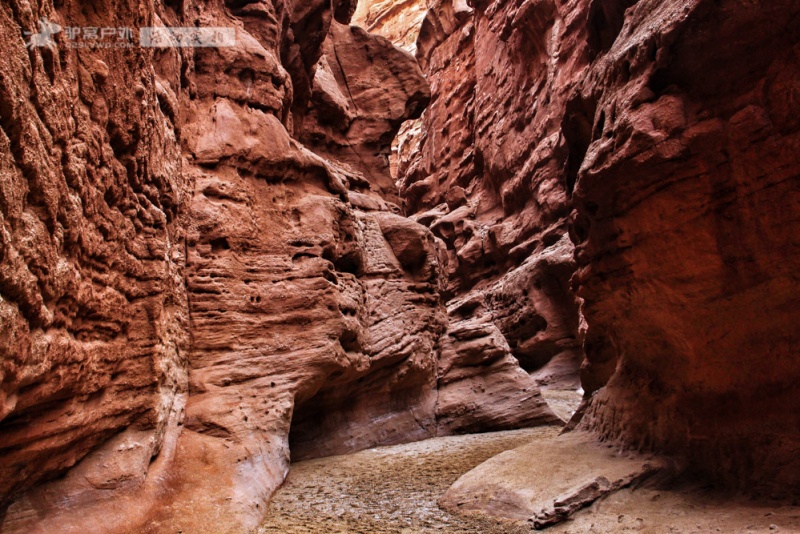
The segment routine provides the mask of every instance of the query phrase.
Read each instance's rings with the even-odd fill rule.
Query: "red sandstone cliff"
[[[432,87],[431,104],[423,116],[421,131],[401,153],[398,168],[406,209],[448,245],[450,315],[486,317],[503,332],[520,364],[533,369],[561,350],[575,351],[574,340],[582,337],[587,356],[580,375],[589,400],[583,427],[622,445],[685,456],[695,468],[750,491],[778,494],[798,491],[800,442],[798,332],[794,324],[800,312],[798,224],[800,202],[797,157],[800,134],[798,88],[800,9],[795,2],[627,0],[438,2],[430,9],[421,27],[416,53]],[[571,284],[583,302],[581,336],[565,282],[575,269]],[[508,316],[527,319],[523,329],[503,328]]]
[[[64,51],[64,31],[55,35],[60,46],[27,49],[23,31],[36,32],[42,16],[64,25],[67,13],[73,26],[144,26],[153,24],[153,10],[136,2],[120,2],[113,17],[97,6],[60,5],[61,14],[50,4],[12,1],[0,6],[0,231],[0,498],[4,506],[37,484],[59,477],[91,452],[93,461],[78,465],[58,498],[78,504],[95,501],[100,495],[142,486],[148,473],[159,474],[175,446],[187,394],[186,352],[189,341],[189,317],[185,275],[186,178],[181,171],[181,152],[163,83],[154,72],[154,50],[135,49]],[[35,501],[19,502],[27,519],[36,518]],[[12,524],[17,516],[11,511],[5,517]],[[15,530],[7,522],[2,531]]]
[[[607,22],[589,27],[589,57],[594,59],[567,109],[573,152],[580,159],[574,196],[576,257],[579,267],[574,280],[588,325],[586,382],[599,385],[616,368],[606,387],[593,398],[585,425],[629,445],[687,456],[696,469],[709,473],[729,485],[761,494],[776,495],[800,491],[800,358],[800,334],[795,323],[800,314],[800,237],[800,163],[797,156],[800,145],[800,6],[787,0],[765,3],[692,1],[683,3],[639,2],[625,11],[623,3],[589,11],[590,20]]]
[[[346,25],[356,7],[352,3],[253,1],[140,3],[121,0],[113,4],[11,0],[0,12],[0,335],[0,494],[3,532],[87,531],[236,531],[256,525],[290,460],[445,434],[553,422],[536,384],[575,386],[582,347],[588,354],[579,378],[590,397],[583,426],[623,445],[682,455],[725,482],[774,494],[800,486],[797,353],[798,279],[798,65],[800,8],[786,0],[760,5],[731,0],[437,2],[421,22],[416,52],[431,88],[412,58],[383,39]],[[237,28],[237,46],[217,49],[69,49],[62,31],[52,47],[26,49],[25,41],[43,16],[63,26],[117,27],[219,25]],[[420,5],[362,7],[359,21],[410,48]],[[390,174],[391,139],[404,120],[418,117],[430,99],[427,110],[397,148],[395,175]],[[583,324],[569,278],[582,303]]]
[[[1,174],[0,327],[3,359],[0,420],[3,532],[92,531],[238,531],[258,525],[268,498],[286,475],[289,459],[352,451],[368,446],[423,438],[459,430],[496,428],[555,421],[534,386],[516,389],[500,375],[480,391],[451,389],[443,396],[439,369],[470,375],[474,356],[449,349],[453,332],[442,338],[447,320],[442,302],[444,245],[425,227],[400,215],[398,192],[389,172],[390,142],[403,120],[417,117],[429,100],[429,89],[413,57],[363,30],[346,26],[355,6],[347,3],[228,2],[147,4],[120,2],[110,14],[99,4],[13,2],[1,9],[0,41],[8,52],[0,63]],[[24,31],[35,31],[42,16],[63,27],[224,26],[237,28],[234,47],[185,49],[71,49],[64,32],[55,33],[55,46],[25,49]]]
[[[547,66],[552,52],[532,28],[552,15],[545,7],[525,7],[529,19],[513,17],[519,8],[512,3],[498,2],[489,7],[445,2],[431,9],[422,23],[416,52],[432,86],[432,101],[421,120],[419,131],[402,140],[399,150],[398,175],[406,211],[445,242],[449,261],[447,295],[452,328],[462,329],[478,323],[489,332],[505,346],[506,365],[532,373],[531,383],[578,388],[577,372],[581,358],[578,305],[568,286],[574,269],[573,246],[567,236],[567,219],[571,208],[569,194],[563,179],[563,148],[559,141],[559,126],[554,119],[554,108],[540,101],[546,94],[558,99],[570,74]]]

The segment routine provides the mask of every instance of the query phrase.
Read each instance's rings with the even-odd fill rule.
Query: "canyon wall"
[[[458,319],[483,322],[501,331],[516,359],[543,382],[542,369],[554,378],[570,376],[562,362],[580,357],[579,343],[587,352],[579,376],[586,394],[584,428],[624,446],[674,454],[726,484],[773,496],[799,490],[800,421],[795,407],[800,402],[797,318],[800,314],[798,226],[800,184],[796,154],[800,140],[799,105],[800,9],[794,2],[627,0],[478,0],[468,3],[443,0],[434,3],[422,24],[415,52],[432,85],[432,98],[419,129],[399,148],[397,170],[406,211],[446,243],[449,257],[446,295],[452,328]],[[579,318],[567,284],[569,279],[582,304]]]
[[[607,386],[594,397],[584,424],[608,439],[688,457],[694,466],[731,486],[767,496],[800,492],[800,358],[800,334],[795,323],[800,314],[800,237],[800,165],[796,156],[800,147],[800,7],[794,2],[695,1],[678,4],[641,1],[628,9],[616,39],[597,33],[597,57],[580,88],[571,121],[592,127],[573,130],[574,147],[588,147],[575,186],[576,290],[583,299],[588,335],[586,378],[592,385],[602,383],[612,367],[616,369]]]
[[[544,35],[536,35],[537,24],[555,23],[546,7],[526,7],[530,19],[518,18],[513,29],[510,22],[519,8],[515,3],[495,2],[491,7],[443,1],[430,10],[421,24],[416,54],[432,86],[432,99],[419,124],[399,138],[397,176],[406,213],[427,227],[445,243],[448,257],[446,298],[453,333],[466,329],[494,350],[481,349],[486,361],[503,350],[504,354],[486,369],[494,377],[504,369],[522,368],[536,384],[545,387],[578,389],[578,371],[582,357],[578,302],[570,290],[569,281],[574,270],[573,245],[566,234],[571,202],[562,171],[565,149],[552,108],[538,101],[567,82],[571,74],[547,65],[553,52]],[[456,346],[461,345],[457,335],[450,337]]]
[[[446,245],[424,226],[403,216],[389,161],[392,139],[403,121],[419,117],[431,95],[415,59],[384,39],[347,24],[356,6],[346,2],[128,2],[12,2],[0,5],[0,41],[7,52],[0,63],[1,172],[0,337],[3,359],[0,380],[0,501],[3,532],[142,531],[238,532],[258,525],[267,500],[288,472],[289,461],[451,433],[557,422],[531,378],[517,365],[504,338],[491,323],[449,325],[442,295],[448,290]],[[224,26],[237,30],[234,46],[199,48],[142,48],[137,44],[139,27]],[[99,47],[68,28],[132,28],[131,46]],[[43,23],[53,31],[53,43],[25,47]]]
[[[426,13],[419,2],[361,4],[356,21],[414,52],[418,61],[386,39],[347,24],[357,7],[351,2],[244,0],[141,2],[11,1],[0,4],[0,331],[0,527],[4,532],[137,531],[237,532],[258,525],[269,497],[285,477],[290,461],[444,434],[556,423],[538,388],[585,388],[583,428],[625,446],[677,454],[726,483],[773,496],[800,487],[797,332],[793,319],[800,315],[799,192],[800,8],[788,0],[755,3],[733,0],[519,0],[437,1]],[[66,28],[139,28],[148,26],[226,26],[237,30],[234,46],[204,48],[83,47]],[[30,40],[46,21],[59,25],[51,43]]]
[[[41,17],[63,21],[51,4],[4,2],[0,8],[0,147],[0,357],[0,497],[2,509],[39,483],[58,478],[90,453],[94,459],[73,469],[75,480],[58,498],[78,504],[144,484],[148,472],[156,473],[174,449],[187,392],[188,302],[184,284],[186,187],[175,123],[161,111],[166,104],[153,67],[153,50],[89,50],[68,53],[54,46],[26,48],[25,30],[37,33]],[[120,0],[113,17],[98,6],[61,5],[73,26],[152,26],[153,8]],[[19,502],[20,514],[8,513],[9,521],[36,519],[36,502]],[[2,531],[14,531],[16,527],[3,523]]]

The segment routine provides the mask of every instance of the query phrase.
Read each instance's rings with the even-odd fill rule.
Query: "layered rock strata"
[[[735,1],[483,1],[434,3],[421,27],[416,54],[432,85],[432,100],[419,133],[399,154],[398,172],[406,210],[446,243],[449,257],[447,292],[450,313],[471,321],[476,314],[498,327],[523,367],[529,370],[586,349],[580,378],[589,400],[583,427],[626,446],[686,456],[696,469],[750,491],[779,495],[798,490],[800,432],[797,348],[799,339],[792,319],[798,315],[798,167],[797,79],[800,8],[788,0],[764,4]],[[583,303],[580,321],[567,284],[573,271],[572,286]],[[527,273],[509,284],[511,273]]]
[[[445,242],[448,258],[446,299],[453,333],[477,323],[494,332],[505,354],[518,361],[500,366],[527,371],[532,383],[549,387],[578,389],[578,369],[582,358],[578,303],[568,286],[574,269],[573,246],[567,235],[567,221],[570,210],[569,192],[563,179],[564,146],[551,108],[539,102],[544,95],[557,89],[564,75],[549,65],[553,51],[541,36],[529,35],[538,20],[546,21],[550,13],[542,6],[525,8],[533,19],[519,18],[512,29],[511,22],[520,6],[505,2],[472,6],[462,2],[441,2],[432,7],[421,24],[416,54],[432,85],[432,101],[415,130],[399,140],[397,172],[405,211]],[[492,352],[483,350],[486,359]]]
[[[291,458],[318,456],[453,432],[552,422],[556,420],[525,373],[510,365],[519,382],[497,380],[474,387],[455,387],[483,365],[471,351],[453,347],[443,304],[445,247],[428,228],[400,215],[399,196],[389,172],[390,143],[401,122],[418,116],[429,100],[429,88],[413,58],[384,39],[346,25],[355,7],[350,3],[304,2],[116,3],[110,14],[97,4],[13,2],[0,8],[2,41],[8,52],[0,64],[2,247],[0,251],[0,340],[3,350],[0,456],[4,532],[137,531],[239,532],[258,525],[268,498],[284,478]],[[65,27],[226,26],[237,30],[235,46],[215,48],[72,47],[72,33],[56,31],[52,46],[26,48],[25,31],[36,32],[39,19]],[[513,363],[503,340],[480,325],[462,335],[498,343],[497,367]]]
[[[593,388],[611,378],[592,400],[584,425],[628,445],[687,456],[694,467],[732,486],[765,495],[800,494],[800,416],[795,408],[800,400],[800,360],[796,359],[800,338],[794,319],[800,312],[800,243],[796,231],[800,218],[800,166],[795,155],[800,147],[799,96],[800,7],[794,2],[749,3],[696,1],[680,3],[641,1],[624,10],[621,3],[608,13],[589,9],[589,18],[605,16],[613,33],[590,31],[588,42],[595,57],[574,97],[572,122],[592,127],[573,131],[574,147],[587,147],[576,181],[574,237],[579,268],[574,280],[588,325],[586,383]]]

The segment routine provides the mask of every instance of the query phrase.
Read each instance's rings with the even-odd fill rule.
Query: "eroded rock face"
[[[554,422],[554,417],[494,326],[465,325],[444,335],[448,319],[441,295],[447,286],[445,245],[427,227],[401,215],[400,198],[389,171],[390,142],[402,122],[419,116],[429,99],[429,87],[414,59],[384,39],[346,25],[355,6],[346,2],[221,2],[114,5],[115,18],[99,16],[91,5],[13,2],[13,9],[2,9],[2,42],[9,52],[1,64],[2,226],[0,257],[0,342],[3,352],[0,436],[4,532],[132,531],[238,532],[258,525],[267,499],[285,477],[291,459],[333,454],[455,432]],[[184,49],[70,49],[64,32],[56,33],[54,46],[26,50],[22,31],[34,31],[42,16],[63,27],[221,26],[236,27],[237,39],[232,47]],[[450,341],[460,336],[486,339],[494,351],[487,365],[508,371],[491,380],[485,370],[470,376],[473,355]]]
[[[510,383],[518,384],[521,368],[530,373],[529,384],[568,388],[578,388],[578,368],[582,358],[577,301],[568,286],[574,269],[573,246],[567,236],[567,221],[570,210],[570,192],[563,178],[564,144],[561,138],[561,126],[551,107],[566,99],[568,74],[556,70],[553,46],[533,29],[538,21],[552,25],[555,9],[546,2],[522,6],[514,1],[470,6],[463,2],[439,2],[432,7],[421,25],[416,54],[432,85],[432,101],[418,125],[408,137],[399,137],[397,173],[405,210],[445,243],[448,260],[446,293],[452,333],[448,339],[457,345],[464,334],[455,334],[475,322],[493,330],[497,350],[483,351],[483,358],[503,354],[498,364]],[[487,365],[486,374],[497,375],[497,369]],[[544,94],[556,101],[544,105]],[[460,351],[472,352],[471,341]]]
[[[449,258],[447,295],[452,326],[479,318],[496,326],[523,367],[532,370],[542,365],[563,369],[563,354],[578,355],[581,341],[588,356],[581,369],[582,388],[591,396],[583,426],[627,446],[687,456],[694,466],[733,485],[777,495],[798,489],[798,389],[797,330],[791,322],[798,312],[797,170],[797,76],[800,8],[788,1],[759,6],[733,1],[542,1],[436,2],[423,21],[416,54],[432,85],[432,99],[417,134],[399,150],[398,174],[406,210],[446,243]],[[572,284],[583,303],[580,321],[566,282],[575,270]],[[460,353],[467,354],[476,343],[470,338]],[[486,342],[497,337],[484,327]]]
[[[23,30],[38,32],[41,17],[63,22],[68,12],[74,25],[99,27],[142,26],[149,24],[153,13],[136,2],[122,2],[116,18],[102,11],[84,12],[72,6],[19,2],[5,3],[0,10],[0,44],[4,51],[0,66],[0,279],[0,507],[42,482],[57,477],[90,453],[92,461],[80,465],[68,476],[59,498],[81,505],[109,494],[143,486],[147,473],[158,473],[174,448],[187,390],[186,356],[189,317],[184,283],[185,184],[174,121],[162,111],[161,87],[152,67],[156,60],[153,50],[136,49],[64,51],[64,32],[57,34],[57,46],[27,49]],[[26,530],[35,501],[23,497],[8,513],[2,531]]]
[[[669,2],[639,2],[625,11],[622,3],[603,15],[620,34],[589,33],[590,51],[598,54],[576,96],[574,125],[588,119],[589,130],[575,129],[575,146],[587,147],[575,190],[575,237],[579,268],[575,280],[588,325],[586,381],[597,387],[613,372],[610,382],[594,397],[584,424],[624,443],[688,456],[695,466],[734,486],[775,495],[800,492],[799,438],[800,362],[797,358],[798,332],[793,320],[798,314],[800,249],[796,229],[800,220],[797,151],[800,141],[798,70],[800,66],[800,7],[789,1],[754,6],[745,3],[696,1],[675,5]],[[588,16],[602,16],[590,6]]]
[[[399,202],[396,186],[390,175],[388,158],[391,144],[397,130],[406,119],[418,117],[429,101],[430,91],[414,58],[402,52],[385,39],[367,33],[359,27],[343,25],[334,21],[330,29],[330,35],[323,45],[324,54],[314,75],[311,107],[302,120],[302,128],[296,126],[299,139],[318,153],[342,166],[348,171],[351,188],[358,191],[372,190],[385,199],[395,203]]]

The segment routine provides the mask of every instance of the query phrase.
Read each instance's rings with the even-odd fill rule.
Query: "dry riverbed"
[[[293,463],[288,479],[271,502],[267,519],[258,533],[306,534],[311,533],[382,534],[389,533],[455,533],[508,534],[532,532],[528,522],[506,522],[482,515],[468,516],[455,515],[439,509],[436,501],[460,476],[496,454],[534,441],[541,442],[543,447],[560,432],[557,426],[512,431],[437,438],[421,442],[371,449],[354,454]],[[571,520],[546,530],[552,534],[630,532],[665,533],[800,532],[800,508],[786,505],[758,504],[712,495],[694,486],[684,485],[667,490],[647,488],[621,491],[580,512]],[[565,403],[566,415],[570,406]]]
[[[440,509],[435,502],[459,476],[496,454],[535,440],[545,440],[555,437],[560,430],[557,426],[513,431],[437,438],[414,443],[371,449],[354,454],[304,461],[293,464],[286,482],[275,496],[268,511],[269,517],[259,532],[296,534],[314,532],[358,534],[436,532],[469,533],[506,533],[529,532],[529,527],[523,523],[506,523],[488,518],[471,518],[454,515]]]

